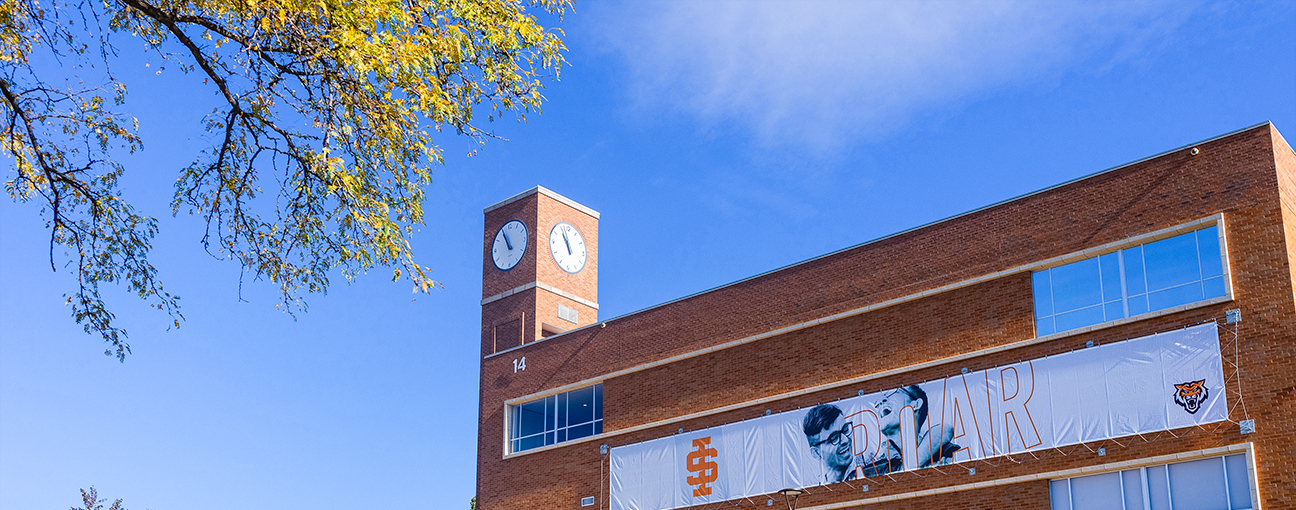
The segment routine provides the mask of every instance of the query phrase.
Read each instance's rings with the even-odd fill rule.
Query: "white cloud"
[[[595,4],[592,14],[608,44],[624,57],[630,69],[630,95],[644,112],[668,111],[701,121],[703,126],[726,129],[731,125],[766,144],[823,148],[874,137],[897,129],[922,114],[958,107],[970,101],[1077,71],[1098,72],[1162,45],[1191,12],[1184,2],[956,1],[696,1]]]

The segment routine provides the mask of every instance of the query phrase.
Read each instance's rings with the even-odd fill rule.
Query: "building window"
[[[514,453],[553,444],[576,439],[601,433],[603,424],[602,413],[602,384],[595,385],[543,398],[510,407],[511,422],[510,433],[510,451]]]
[[[1218,226],[1211,227],[1032,273],[1037,335],[1042,336],[1151,312],[1226,295],[1226,288]]]
[[[1051,510],[1086,510],[1090,509],[1139,510],[1248,510],[1253,508],[1250,477],[1245,453],[1227,456],[1050,481]]]

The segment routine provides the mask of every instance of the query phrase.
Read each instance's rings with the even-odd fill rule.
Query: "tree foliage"
[[[407,279],[421,292],[438,285],[427,268],[414,260],[409,238],[425,220],[422,208],[433,165],[442,162],[442,151],[433,138],[447,129],[481,143],[492,135],[478,127],[482,111],[488,120],[539,111],[543,79],[563,65],[561,31],[544,29],[528,9],[537,8],[561,17],[571,0],[0,0],[0,149],[15,162],[4,189],[15,201],[35,203],[48,223],[51,267],[61,260],[77,274],[77,288],[66,297],[76,321],[111,345],[107,353],[124,360],[130,348],[101,295],[100,284],[120,283],[180,323],[179,297],[165,291],[148,256],[159,223],[125,202],[117,184],[126,169],[118,159],[143,148],[136,120],[124,112],[128,88],[111,69],[123,40],[139,43],[212,93],[214,109],[202,122],[214,143],[178,172],[171,212],[197,214],[207,222],[201,245],[214,256],[238,260],[246,275],[276,283],[286,312],[304,309],[303,294],[328,290],[330,273],[350,280],[376,267],[391,267],[394,280]],[[48,74],[64,74],[62,84]]]
[[[96,490],[93,486],[89,490],[83,489],[80,490],[84,506],[81,508],[72,507],[71,510],[103,510],[103,503],[107,499],[99,499]],[[110,505],[109,510],[126,510],[122,505],[122,499],[117,499]]]

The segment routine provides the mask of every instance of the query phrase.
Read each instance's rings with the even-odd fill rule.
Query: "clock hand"
[[[507,232],[502,232],[507,247],[509,251],[513,251],[513,247],[510,240],[508,234],[507,236]]]
[[[570,242],[567,235],[566,230],[562,231],[564,241],[569,255],[573,254],[571,247]]]

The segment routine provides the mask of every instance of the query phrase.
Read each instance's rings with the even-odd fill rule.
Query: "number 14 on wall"
[[[519,359],[514,359],[513,362],[514,374],[520,371],[524,371],[526,368],[526,357],[522,357]]]

